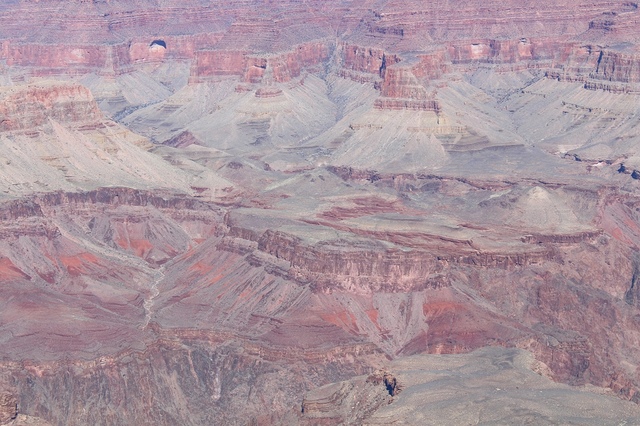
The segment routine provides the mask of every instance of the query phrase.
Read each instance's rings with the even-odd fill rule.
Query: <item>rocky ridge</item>
[[[0,279],[3,293],[0,320],[0,378],[8,417],[36,416],[53,424],[257,424],[386,421],[398,406],[419,412],[421,405],[403,400],[416,386],[391,368],[413,354],[463,354],[489,345],[529,350],[553,379],[572,385],[605,387],[620,398],[637,401],[640,382],[637,371],[638,176],[637,129],[638,96],[637,5],[632,2],[490,2],[483,4],[451,2],[277,2],[79,2],[73,17],[62,1],[36,5],[27,0],[8,3],[0,14],[0,189]],[[29,19],[51,16],[32,32],[14,16]],[[518,358],[515,352],[493,350],[485,359]]]

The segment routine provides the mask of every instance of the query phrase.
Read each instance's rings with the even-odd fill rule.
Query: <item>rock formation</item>
[[[0,395],[0,423],[5,424],[17,417],[17,402],[16,397],[8,393],[4,393]]]
[[[637,3],[609,1],[416,1],[140,1],[74,2],[4,1],[0,22],[0,423],[27,424],[353,424],[405,421],[408,413],[429,423],[422,402],[434,397],[425,388],[459,394],[455,378],[467,373],[489,399],[489,416],[435,405],[452,422],[501,422],[509,416],[563,423],[570,415],[599,424],[637,421],[640,409],[619,399],[639,402],[638,313],[640,66]],[[566,385],[605,388],[619,400],[569,389]],[[572,403],[613,409],[599,413],[565,411]],[[562,410],[530,404],[532,394],[562,406]],[[530,367],[563,384],[553,384],[529,371]],[[480,369],[495,371],[496,379],[479,374]],[[429,367],[414,373],[423,360]]]
[[[615,424],[620,418],[630,423],[638,421],[634,405],[617,400],[610,395],[597,395],[598,389],[582,390],[551,382],[544,374],[545,365],[535,361],[527,352],[498,348],[488,348],[463,355],[436,357],[432,355],[416,356],[394,361],[393,366],[399,379],[405,386],[405,393],[386,400],[378,395],[378,389],[370,386],[370,378],[359,377],[343,382],[328,385],[307,393],[300,418],[300,424],[363,424],[370,425],[395,423],[438,425],[445,419],[462,424],[473,422],[502,423],[525,422],[542,423]],[[563,411],[553,410],[554,405],[563,406]],[[354,413],[359,413],[363,416],[355,420]],[[355,405],[359,410],[348,410]]]

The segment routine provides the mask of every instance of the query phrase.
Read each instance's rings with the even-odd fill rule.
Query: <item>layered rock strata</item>
[[[67,1],[8,3],[0,14],[0,219],[0,381],[2,421],[30,414],[55,424],[276,424],[402,421],[391,409],[407,397],[409,413],[421,410],[406,374],[379,370],[389,360],[427,353],[454,355],[491,345],[527,349],[538,359],[541,372],[570,385],[601,385],[623,399],[638,401],[638,291],[640,232],[638,210],[638,99],[637,5],[631,2],[490,1],[486,3],[395,1],[367,3],[344,1],[306,2],[80,2],[71,17]],[[485,367],[511,365],[523,354],[493,349],[479,363]],[[146,137],[103,117],[99,107]],[[39,80],[44,75],[82,82],[51,83]],[[493,401],[521,408],[524,403],[498,397]],[[564,419],[534,406],[550,419]]]

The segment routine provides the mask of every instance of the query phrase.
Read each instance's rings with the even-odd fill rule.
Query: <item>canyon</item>
[[[622,1],[382,1],[72,1],[6,0],[0,7],[0,424],[105,425],[301,424],[474,423],[618,424],[640,420],[640,287],[640,36],[638,3]]]

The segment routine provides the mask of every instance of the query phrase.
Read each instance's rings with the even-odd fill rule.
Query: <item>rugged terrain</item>
[[[617,423],[640,419],[639,398],[640,296],[640,59],[637,3],[620,1],[436,1],[315,1],[299,2],[219,1],[16,1],[0,1],[0,412],[0,421],[16,424],[325,424],[450,419],[452,423],[499,422],[515,417],[539,423]],[[491,388],[511,389],[509,399],[479,397]],[[436,395],[457,393],[465,384],[475,390],[450,403]],[[420,400],[439,401],[438,414],[430,413]],[[607,390],[607,397],[563,385]],[[472,355],[439,358],[428,354],[465,354],[491,345]],[[564,385],[554,384],[527,370],[528,366]],[[605,407],[600,412],[580,412],[582,407]]]
[[[408,424],[438,425],[443,424],[533,424],[602,425],[638,424],[637,407],[591,388],[582,389],[552,382],[543,375],[545,368],[531,358],[531,354],[520,350],[495,348],[481,349],[472,353],[460,355],[417,355],[398,359],[388,365],[394,372],[379,370],[367,376],[360,376],[347,381],[326,385],[309,392],[302,403],[301,424],[364,424],[369,425]]]

